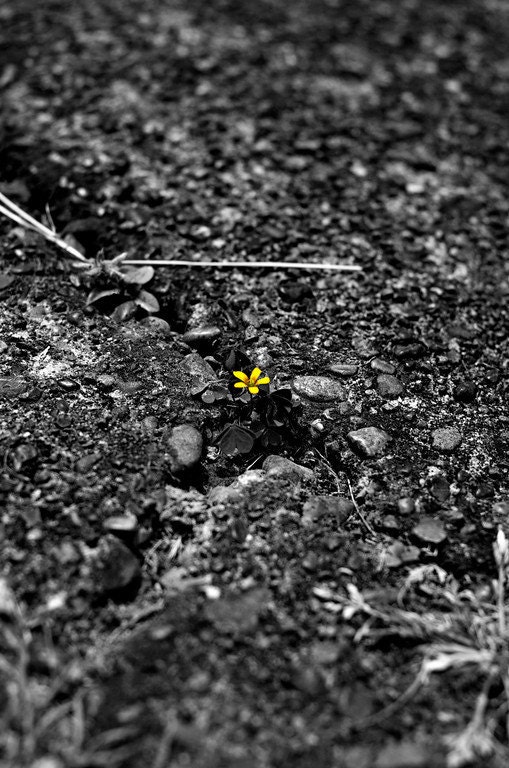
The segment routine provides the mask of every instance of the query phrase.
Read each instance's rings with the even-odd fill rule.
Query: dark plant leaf
[[[266,419],[268,424],[272,426],[279,427],[283,426],[288,423],[293,408],[292,397],[292,393],[290,389],[284,388],[275,391],[270,394],[266,400]]]
[[[221,385],[217,384],[211,384],[201,396],[202,401],[208,404],[212,404],[215,402],[223,401],[227,399],[229,394],[228,390]]]
[[[282,389],[275,390],[270,394],[270,398],[275,402],[281,407],[287,408],[289,410],[293,407],[292,398],[292,390],[289,388],[280,388]]]
[[[123,282],[130,284],[134,284],[143,285],[149,282],[154,277],[154,268],[150,266],[143,266],[136,268],[125,267],[121,272]]]
[[[116,307],[111,316],[112,319],[117,322],[120,323],[124,322],[130,319],[135,315],[137,307],[135,302],[130,300],[123,303]]]
[[[87,298],[86,306],[88,306],[102,299],[110,296],[119,295],[121,292],[120,288],[110,288],[108,289],[95,289],[90,292]]]
[[[270,427],[265,428],[260,435],[260,441],[264,448],[271,447],[276,447],[282,444],[283,439],[281,433],[277,430]]]
[[[149,291],[141,290],[138,294],[134,299],[135,304],[143,309],[149,313],[153,313],[158,312],[160,308],[159,303],[155,296],[148,292]]]
[[[225,369],[231,372],[235,370],[244,371],[249,376],[254,367],[249,357],[240,349],[232,349],[225,361]]]
[[[239,454],[246,454],[250,452],[254,444],[255,435],[252,431],[245,427],[235,424],[229,424],[220,435],[217,441],[220,449],[224,454],[232,456]]]

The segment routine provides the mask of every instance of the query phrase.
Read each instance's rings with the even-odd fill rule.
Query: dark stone
[[[456,386],[454,390],[454,397],[458,402],[469,403],[473,402],[475,400],[477,392],[477,388],[474,382],[470,381],[463,381]]]
[[[329,515],[334,516],[339,524],[343,524],[350,515],[354,512],[355,508],[352,502],[348,499],[344,497],[334,496],[312,496],[304,503],[302,521],[304,525],[309,525],[319,521],[325,516]]]
[[[270,593],[264,588],[258,588],[246,593],[238,594],[232,593],[213,601],[208,602],[205,606],[205,616],[221,634],[249,635],[256,630],[262,612],[270,599]]]
[[[99,555],[97,576],[100,590],[105,593],[118,593],[130,587],[140,579],[141,573],[140,563],[132,551],[115,536],[107,534],[99,541]]]
[[[79,472],[85,473],[89,471],[101,458],[101,454],[97,453],[91,453],[83,456],[76,461],[76,470]]]
[[[8,398],[13,398],[23,393],[28,389],[29,385],[25,380],[17,377],[0,377],[0,394]]]
[[[449,483],[445,477],[441,476],[438,476],[432,479],[431,486],[431,493],[436,500],[442,503],[446,501],[449,497],[450,493],[450,488]]]
[[[80,384],[72,379],[62,379],[57,381],[58,386],[65,391],[74,391],[80,389]]]
[[[406,344],[395,344],[393,351],[395,356],[399,359],[417,359],[423,356],[425,352],[425,346],[420,342],[417,341]]]
[[[404,390],[403,384],[394,376],[390,374],[380,374],[377,378],[377,382],[379,394],[383,397],[389,399],[398,397]]]
[[[190,346],[200,346],[216,339],[221,335],[221,331],[219,327],[215,326],[203,326],[187,331],[183,336],[183,341]]]

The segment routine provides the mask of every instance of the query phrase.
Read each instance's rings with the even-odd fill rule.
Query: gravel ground
[[[88,282],[62,251],[7,219],[0,220],[0,490],[2,509],[0,524],[0,765],[9,768],[336,768],[504,768],[509,759],[505,532],[509,537],[508,303],[509,5],[498,0],[429,1],[269,0],[91,0],[87,2],[4,0],[0,9],[0,190],[39,220],[46,219],[87,257],[161,259],[303,262],[358,265],[359,272],[160,267],[144,288],[158,300],[157,313],[132,305],[123,315],[116,294],[87,304]],[[231,406],[217,394],[228,377],[226,360],[231,349],[242,350],[276,384],[293,392],[293,421],[280,443],[256,444],[249,455],[224,456],[217,446]]]

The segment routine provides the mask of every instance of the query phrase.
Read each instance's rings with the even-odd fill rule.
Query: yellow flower
[[[256,367],[253,370],[250,376],[241,371],[233,371],[233,376],[241,380],[234,384],[234,387],[239,389],[248,388],[249,394],[257,394],[259,391],[259,385],[269,384],[271,379],[267,376],[260,377],[262,372],[260,368]]]

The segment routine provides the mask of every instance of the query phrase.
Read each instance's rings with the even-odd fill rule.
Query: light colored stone
[[[217,377],[214,371],[208,362],[201,357],[198,353],[193,352],[183,357],[182,366],[190,378],[190,390],[192,395],[200,394],[210,383],[216,381]]]
[[[412,530],[413,535],[425,544],[438,545],[445,541],[447,537],[442,521],[432,518],[423,518]]]
[[[170,455],[170,469],[172,473],[177,474],[190,469],[198,463],[201,457],[203,445],[203,439],[201,434],[197,428],[189,424],[185,424],[177,426],[173,429],[168,443],[168,451]]]
[[[312,470],[296,463],[286,458],[276,455],[269,455],[265,460],[263,464],[263,468],[269,476],[277,476],[310,482],[314,479],[314,474]]]
[[[366,427],[348,433],[347,438],[352,448],[357,452],[366,457],[374,457],[383,453],[390,440],[390,436],[385,431],[375,427]]]
[[[454,427],[446,427],[434,430],[432,434],[433,447],[444,452],[452,452],[462,443],[462,436],[458,429]]]
[[[346,397],[346,393],[342,385],[336,380],[329,377],[321,376],[296,376],[293,381],[292,385],[295,392],[299,395],[313,401],[322,402],[336,400],[344,400]]]
[[[353,364],[349,364],[333,363],[328,366],[328,370],[344,378],[352,377],[356,375],[358,371],[358,366]]]

